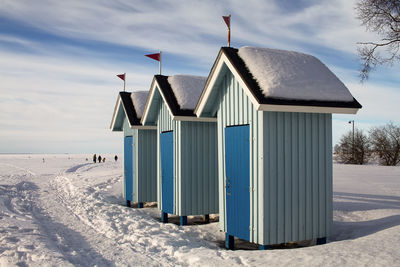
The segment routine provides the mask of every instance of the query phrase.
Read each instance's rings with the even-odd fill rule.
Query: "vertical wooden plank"
[[[180,170],[177,169],[176,184],[176,188],[180,197],[177,201],[179,209],[178,210],[177,215],[183,216],[188,215],[192,203],[191,196],[191,183],[190,179],[191,173],[190,154],[188,154],[187,146],[191,144],[188,139],[189,131],[187,128],[186,122],[179,122],[176,132],[179,132],[179,136],[177,136],[179,146],[177,146],[177,151],[179,151],[178,147],[180,147],[180,153],[181,157],[180,164]],[[177,166],[174,167],[177,168]]]
[[[285,208],[284,219],[284,238],[285,242],[292,241],[292,235],[291,231],[292,225],[292,209],[291,205],[292,203],[292,186],[291,182],[292,170],[292,159],[291,155],[292,151],[291,134],[292,130],[291,123],[291,113],[286,112],[283,113],[284,139],[283,148],[284,146],[284,177],[282,177],[284,180],[284,204]]]
[[[292,127],[291,136],[292,151],[291,152],[292,164],[291,181],[292,185],[291,192],[292,196],[292,200],[291,204],[292,210],[291,214],[292,218],[292,229],[291,227],[292,235],[292,240],[299,240],[298,234],[299,224],[299,151],[298,147],[299,145],[298,140],[299,132],[298,123],[298,119],[299,113],[292,113],[291,124]]]
[[[147,137],[146,141],[146,145],[141,148],[148,151],[147,158],[144,162],[145,162],[145,168],[147,173],[146,177],[148,177],[148,188],[147,190],[148,194],[143,202],[152,202],[157,201],[157,177],[156,173],[157,167],[157,137],[156,139],[157,134],[156,130],[146,130],[145,136]]]
[[[318,175],[319,171],[319,167],[318,162],[319,162],[318,137],[318,131],[319,127],[318,114],[312,114],[312,171],[312,203],[313,229],[312,233],[314,238],[318,236],[318,228],[319,224],[318,220],[319,206],[319,187],[318,183],[319,183]]]
[[[171,122],[176,126],[173,132],[173,141],[174,139],[173,148],[173,163],[174,161],[173,168],[173,212],[171,213],[180,215],[181,210],[179,198],[181,197],[180,193],[177,187],[178,183],[178,182],[181,178],[181,160],[180,156],[182,152],[180,149],[181,148],[180,143],[181,142],[180,125],[176,125],[177,122]]]
[[[278,207],[277,205],[278,218],[277,216],[278,222],[277,220],[278,232],[278,243],[284,242],[285,217],[285,202],[284,181],[284,177],[285,173],[284,166],[285,168],[284,145],[284,116],[282,112],[278,112],[277,117],[277,146],[278,144],[277,151],[277,187],[278,185],[277,192],[278,196],[277,201]]]
[[[227,112],[227,126],[233,125],[234,124],[232,110],[234,109],[233,102],[233,98],[232,81],[232,76],[230,75],[229,83],[228,87],[229,97],[227,100],[229,104]]]
[[[258,144],[258,167],[259,174],[255,178],[257,183],[255,192],[256,196],[256,201],[258,204],[256,215],[257,216],[256,221],[255,230],[256,228],[255,234],[256,238],[255,242],[261,244],[265,244],[264,233],[264,220],[266,220],[264,216],[264,194],[265,196],[264,183],[265,179],[264,174],[264,133],[263,135],[264,129],[264,112],[258,110],[258,130],[256,140]]]
[[[319,189],[318,187],[319,197],[319,207],[318,216],[319,226],[318,237],[326,237],[325,234],[326,230],[325,226],[326,212],[326,202],[325,182],[326,180],[325,173],[326,165],[325,167],[326,149],[325,140],[326,136],[325,129],[325,120],[326,114],[318,114],[318,127],[319,131],[318,135],[319,143],[318,141],[319,147],[319,158],[318,156],[319,162],[318,183]]]
[[[305,117],[305,137],[306,141],[305,144],[306,158],[305,156],[306,162],[306,175],[305,173],[306,181],[305,188],[306,202],[305,208],[306,210],[306,219],[305,223],[306,227],[306,231],[305,238],[310,240],[312,237],[313,221],[312,218],[312,141],[312,133],[311,114],[306,112]]]
[[[253,143],[254,145],[253,135],[254,137],[254,129],[255,126],[254,121],[249,127],[249,174],[250,172],[249,179],[249,186],[252,190],[254,187],[253,181],[252,177],[253,178],[255,174],[255,170],[254,153],[255,153]],[[250,192],[249,198],[250,211],[249,226],[252,230],[254,226],[254,216],[253,209],[254,207],[253,194],[254,193]],[[254,109],[251,109],[251,117],[253,120],[254,116]],[[253,242],[252,238],[250,241]]]
[[[262,138],[264,143],[263,144],[264,149],[263,150],[263,164],[264,190],[262,194],[260,193],[259,200],[260,198],[264,202],[263,211],[263,216],[259,219],[264,221],[262,223],[264,229],[263,234],[264,232],[264,244],[270,244],[270,227],[271,229],[270,220],[271,215],[270,204],[270,196],[271,192],[270,181],[271,180],[270,173],[270,151],[271,147],[270,140],[270,112],[263,112],[263,134],[260,138]]]
[[[219,218],[220,216],[219,225],[219,229],[226,232],[225,221],[225,194],[224,189],[225,185],[224,178],[224,172],[223,172],[225,164],[224,159],[224,138],[223,140],[224,130],[223,131],[224,126],[223,119],[225,107],[222,95],[224,91],[220,90],[218,95],[219,99],[219,107],[217,113],[217,127],[218,127],[217,131],[218,143],[217,142],[218,148],[218,188]],[[225,84],[225,78],[222,83]],[[227,87],[222,87],[225,88]]]
[[[325,145],[327,149],[326,154],[326,231],[328,237],[331,233],[331,229],[333,221],[333,209],[332,205],[333,197],[333,182],[332,151],[332,114],[326,114],[326,120],[325,124],[326,134],[326,143]]]
[[[239,124],[244,124],[243,115],[244,117],[243,107],[244,109],[244,98],[246,97],[243,90],[241,88],[239,84],[237,82],[237,88],[239,95],[239,102],[238,107],[240,107],[239,114]]]
[[[305,142],[306,144],[305,127],[306,119],[304,113],[299,113],[298,118],[299,116],[298,125],[299,129],[298,136],[298,145],[299,149],[298,153],[299,165],[299,187],[298,191],[299,197],[299,225],[298,229],[299,235],[299,240],[306,240],[306,191],[305,187],[306,183],[306,157]]]
[[[140,142],[139,141],[138,129],[134,129],[133,132],[133,145],[132,143],[133,149],[133,200],[134,202],[138,202],[139,195],[143,192],[143,188],[141,187],[142,185],[139,180],[139,160],[138,156],[139,146],[138,146]]]
[[[201,214],[207,213],[205,207],[208,206],[208,201],[210,198],[210,191],[207,190],[210,176],[205,174],[209,171],[211,167],[209,163],[209,159],[215,157],[208,148],[210,142],[210,138],[208,128],[211,127],[210,123],[203,122],[198,125],[201,127],[201,135],[199,145],[202,152],[199,156],[200,160],[202,164],[199,168],[200,177],[202,177],[202,191],[201,193],[203,197],[200,203],[200,207],[199,212]],[[205,155],[209,155],[207,159]]]
[[[277,194],[278,196],[277,173],[277,150],[278,146],[277,141],[277,112],[269,112],[270,118],[269,131],[270,135],[269,142],[270,147],[269,152],[269,156],[270,168],[269,172],[270,182],[269,196],[270,212],[270,243],[274,244],[278,243],[278,234],[277,236],[278,228],[277,221],[278,211]]]

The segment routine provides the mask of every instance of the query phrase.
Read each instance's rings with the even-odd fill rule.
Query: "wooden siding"
[[[179,186],[182,192],[182,199],[186,200],[181,202],[181,215],[201,214],[218,213],[218,184],[217,138],[216,123],[204,122],[188,122],[182,121],[181,124],[181,154],[182,164],[181,177]]]
[[[216,133],[216,123],[202,122],[190,122],[173,120],[164,101],[159,101],[158,113],[156,122],[157,128],[157,198],[159,209],[162,210],[161,169],[160,134],[165,131],[173,131],[174,137],[174,214],[182,216],[187,215],[194,215],[216,213],[218,205],[217,178]],[[206,169],[209,173],[208,175],[204,172]],[[208,190],[213,186],[213,190]]]
[[[271,244],[310,239],[329,236],[332,220],[332,137],[331,114],[264,112],[264,197],[264,244]]]
[[[177,121],[173,121],[165,103],[161,99],[158,104],[158,113],[156,122],[157,126],[157,200],[159,209],[162,210],[162,200],[161,196],[162,192],[161,187],[161,181],[162,177],[161,170],[161,162],[160,139],[160,134],[165,131],[174,131],[174,181],[176,179],[177,173],[175,172],[178,168],[180,161],[179,159],[180,153],[177,154],[177,151],[179,151],[178,142],[175,142],[175,137],[179,131],[178,123]],[[176,189],[174,186],[174,198],[176,195]],[[174,206],[177,207],[176,205],[179,204],[174,200]]]
[[[157,200],[156,191],[157,193],[156,180],[156,131],[154,130],[131,129],[126,117],[123,124],[124,136],[133,136],[133,194],[132,202],[152,202]]]
[[[218,153],[220,229],[226,231],[225,175],[225,146],[224,131],[227,126],[250,124],[250,186],[251,190],[250,199],[250,241],[261,244],[272,244],[316,238],[329,236],[332,220],[332,143],[331,114],[257,111],[243,90],[230,72],[226,72],[218,89],[219,97],[217,112]]]
[[[157,132],[154,130],[138,130],[138,161],[138,202],[153,202],[157,200],[157,171],[156,154],[157,156],[156,136]]]
[[[263,232],[262,214],[260,214],[263,204],[262,198],[263,194],[262,179],[257,179],[262,176],[262,141],[262,121],[262,112],[256,110],[249,99],[231,73],[227,72],[220,86],[219,105],[217,113],[218,125],[218,148],[219,190],[219,200],[220,228],[226,232],[226,225],[225,216],[226,212],[225,193],[226,178],[225,167],[225,139],[224,134],[226,126],[240,125],[249,124],[250,128],[250,186],[252,189],[250,196],[250,228],[256,230],[250,232],[250,241],[254,242],[258,242],[258,232]]]

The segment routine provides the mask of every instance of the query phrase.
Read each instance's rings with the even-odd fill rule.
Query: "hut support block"
[[[161,212],[161,222],[166,223],[168,223],[168,213],[165,212]]]
[[[268,245],[259,245],[259,250],[269,250],[270,248],[270,246]]]
[[[327,243],[326,238],[327,237],[323,237],[321,238],[317,238],[316,244],[319,245],[326,244]]]
[[[126,200],[126,205],[127,207],[131,207],[131,201],[130,200]]]
[[[138,204],[138,208],[143,208],[144,206],[143,202],[139,202]]]
[[[210,219],[209,214],[205,214],[207,215],[204,215],[204,222],[206,223],[210,223]]]
[[[180,216],[180,225],[182,226],[187,225],[187,216]]]
[[[226,249],[228,249],[233,250],[234,248],[234,236],[230,235],[227,232],[225,235],[225,245]]]

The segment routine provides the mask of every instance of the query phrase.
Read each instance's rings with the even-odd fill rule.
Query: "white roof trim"
[[[327,113],[348,114],[355,114],[357,113],[359,109],[357,108],[351,108],[329,107],[307,106],[303,106],[281,105],[273,105],[261,104],[256,110],[265,111],[288,112],[293,112],[314,113]]]
[[[157,86],[160,94],[167,107],[168,110],[172,118],[173,116],[173,114],[171,110],[161,89],[155,77],[154,76],[153,80],[149,94],[144,111],[143,112],[141,122],[144,125],[147,119],[149,106],[153,98]]]
[[[112,119],[110,126],[111,131],[114,127],[115,122],[119,107],[119,106],[121,102],[121,98],[119,94],[118,93],[118,98],[116,104],[114,108],[114,111]]]
[[[132,129],[136,129],[147,130],[156,130],[157,128],[157,126],[148,126],[144,125],[146,126],[140,125],[134,125],[129,127]]]
[[[155,79],[153,76],[153,80],[150,89],[148,97],[146,103],[145,108],[144,108],[141,120],[141,124],[144,125],[147,119],[148,111],[150,103],[150,101],[153,97],[154,93],[154,87]]]
[[[217,122],[217,118],[203,117],[184,116],[174,116],[173,115],[172,120],[178,121],[189,121],[206,122]]]
[[[259,103],[248,88],[235,68],[231,63],[227,57],[223,52],[221,52],[217,59],[217,62],[215,66],[212,70],[210,74],[211,79],[207,80],[206,86],[204,92],[201,96],[197,106],[196,105],[195,112],[196,116],[200,116],[204,108],[211,93],[212,89],[215,85],[216,80],[224,64],[225,64],[232,73],[236,79],[239,83],[239,84],[244,90],[252,103],[256,108],[259,107]]]

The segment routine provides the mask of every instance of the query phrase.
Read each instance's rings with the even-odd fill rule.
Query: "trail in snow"
[[[246,250],[227,251],[223,248],[224,234],[218,231],[218,223],[181,227],[174,224],[163,224],[159,221],[160,215],[156,208],[133,209],[123,206],[124,202],[121,196],[122,182],[122,169],[121,162],[92,163],[84,162],[84,155],[0,155],[0,266],[16,265],[109,266],[119,265],[150,266],[240,266],[281,265],[333,266],[342,265],[395,265],[400,259],[400,168],[382,168],[378,166],[356,166],[334,165],[334,217],[333,234],[328,244],[294,249],[276,249],[268,251]],[[42,157],[47,158],[44,164]],[[241,247],[250,247],[245,244]]]

